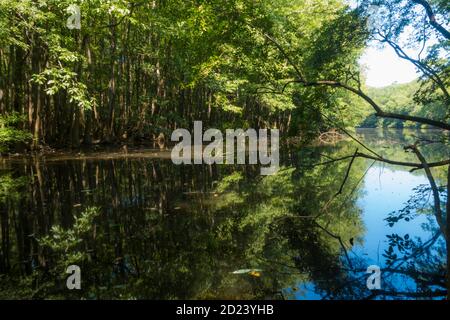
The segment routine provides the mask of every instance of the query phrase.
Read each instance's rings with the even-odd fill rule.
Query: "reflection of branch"
[[[338,192],[335,194],[335,198],[336,197],[342,193],[344,187],[346,182],[347,182],[352,166],[356,157],[358,153],[358,149],[357,148],[353,156],[354,157],[352,157],[348,167],[343,181],[340,187]]]
[[[351,260],[349,256],[346,248],[343,242],[341,237],[336,235],[332,233],[328,230],[315,221],[313,222],[322,230],[330,236],[338,240],[341,246],[344,251],[346,258],[349,264],[350,268],[353,268]]]
[[[422,164],[432,190],[434,202],[436,220],[445,238],[447,238],[447,231],[443,219],[441,204],[439,193],[439,190],[436,184],[435,180],[431,171],[429,165],[424,157],[420,151],[418,150],[417,145],[406,146],[404,150],[410,150],[415,153],[418,158]]]
[[[414,279],[416,279],[414,275],[417,277],[422,275],[430,277],[434,276],[433,274],[415,271],[417,272],[414,274],[405,270],[399,269],[408,259],[416,258],[427,251],[427,249],[434,245],[434,244],[439,238],[442,233],[438,232],[432,238],[427,241],[420,247],[415,250],[412,254],[407,257],[397,259],[391,263],[385,268],[381,269],[383,274],[388,273],[400,274],[407,275]],[[359,273],[363,273],[358,277],[354,278],[347,281],[342,285],[334,289],[335,292],[345,287],[348,287],[365,279],[366,279],[366,269],[352,268],[342,268],[343,272],[344,271]],[[419,293],[400,292],[380,291],[375,291],[369,296],[364,299],[373,299],[376,295],[376,293],[393,296],[400,295],[408,296],[411,294],[415,294],[419,295]],[[435,291],[436,296],[445,296],[445,294],[440,294],[444,291]],[[424,297],[433,296],[433,292],[429,295],[422,293]],[[394,267],[393,265],[397,261],[401,262]],[[440,282],[436,284],[440,286],[442,285]],[[328,294],[325,298],[326,298],[330,295]],[[371,297],[374,293],[375,296]]]
[[[341,211],[346,203],[354,193],[357,189],[361,182],[363,181],[367,174],[376,162],[377,161],[373,161],[371,165],[367,168],[363,175],[362,175],[354,186],[352,190],[342,202],[340,206],[337,210],[337,211]]]
[[[353,187],[353,188],[343,201],[339,207],[336,211],[339,212],[341,211],[346,203],[354,193],[369,171],[372,168],[376,161],[374,161],[366,170],[364,173]],[[328,213],[328,209],[331,204],[336,198],[338,194],[337,194],[331,198],[323,207],[317,215],[313,216],[299,216],[297,217],[308,218],[313,218],[316,220],[323,215],[323,214]]]
[[[409,256],[405,256],[401,258],[399,258],[391,262],[388,266],[388,268],[391,268],[395,263],[399,262],[395,267],[396,269],[400,268],[403,264],[412,259],[416,259],[423,254],[427,252],[427,250],[433,246],[440,237],[442,232],[438,231],[431,239],[428,240],[419,247],[416,248]]]
[[[445,285],[442,281],[442,277],[435,273],[423,272],[413,269],[407,270],[387,267],[385,268],[381,268],[380,270],[383,275],[388,273],[393,274],[397,274],[407,276],[415,280],[420,282],[438,286],[445,287]],[[366,269],[347,269],[343,268],[342,270],[347,271],[359,273],[366,273]]]

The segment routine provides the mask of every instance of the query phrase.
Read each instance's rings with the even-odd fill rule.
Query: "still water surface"
[[[171,163],[168,150],[130,150],[126,152],[106,152],[60,157],[3,159],[0,165],[1,250],[0,255],[0,298],[175,299],[429,299],[444,297],[446,264],[445,243],[439,232],[432,210],[428,182],[422,171],[410,172],[405,168],[385,165],[362,159],[356,159],[341,195],[335,196],[341,185],[348,167],[348,161],[319,166],[320,161],[352,154],[358,146],[350,140],[333,145],[286,149],[282,153],[282,168],[276,176],[261,177],[257,166],[176,166]],[[357,135],[366,144],[387,158],[415,162],[414,156],[404,152],[403,147],[420,138],[441,139],[441,132],[360,130]],[[65,268],[71,264],[80,265],[82,272],[82,290],[67,291]],[[378,265],[382,270],[381,290],[376,292],[366,289],[367,269],[368,265]],[[422,150],[429,161],[441,160],[450,154],[442,144],[429,144]],[[439,186],[445,185],[446,170],[442,168],[433,171]]]

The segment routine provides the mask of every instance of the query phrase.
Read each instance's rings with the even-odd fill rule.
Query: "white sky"
[[[411,63],[399,58],[391,47],[386,47],[382,49],[373,46],[368,48],[367,48],[363,56],[360,61],[361,65],[364,67],[366,75],[366,85],[373,87],[381,87],[390,85],[394,83],[407,83],[412,81],[418,77],[414,67]]]
[[[415,68],[412,64],[398,57],[395,52],[391,47],[387,46],[381,49],[374,45],[367,48],[363,56],[360,61],[360,64],[365,68],[366,78],[366,85],[374,87],[382,87],[390,85],[394,83],[408,83],[418,78]],[[357,6],[357,0],[347,0],[350,6],[353,8]],[[412,53],[408,50],[405,50],[409,53]]]

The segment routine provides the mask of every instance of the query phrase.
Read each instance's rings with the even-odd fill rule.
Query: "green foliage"
[[[10,115],[4,116],[0,116],[0,153],[4,153],[8,152],[13,151],[20,148],[25,149],[32,139],[32,135],[26,131],[16,128],[19,126],[25,121],[25,117],[17,113],[13,113]]]
[[[419,116],[436,120],[445,119],[447,111],[444,103],[440,99],[426,101],[422,100],[420,90],[422,89],[420,82],[415,81],[405,84],[395,84],[381,88],[368,88],[367,92],[371,98],[375,101],[387,112],[408,115]],[[417,128],[426,127],[416,123],[377,117],[368,109],[366,118],[358,126],[372,128],[378,127],[408,128]],[[364,109],[362,100],[357,103],[361,109]]]
[[[360,5],[359,10],[364,17],[371,13],[366,11],[373,5],[377,5],[378,11],[371,17],[376,23],[370,28],[371,38],[374,42],[393,50],[399,57],[414,66],[417,70],[419,79],[409,84],[393,85],[386,88],[368,90],[369,94],[379,101],[380,107],[387,112],[394,112],[405,115],[411,115],[444,122],[449,122],[450,95],[449,90],[450,86],[449,77],[450,65],[448,57],[449,43],[448,36],[444,30],[448,29],[448,19],[450,8],[441,1],[417,1],[385,0],[381,1],[363,0]],[[420,124],[381,119],[377,124],[386,127],[420,127]],[[375,126],[377,121],[372,115],[365,121],[364,126]],[[432,18],[428,14],[426,8],[432,12]]]
[[[95,102],[89,96],[86,85],[77,81],[77,74],[74,72],[66,68],[49,68],[39,74],[32,75],[32,82],[46,87],[45,91],[47,95],[52,96],[59,92],[60,90],[64,90],[68,93],[70,103],[75,103],[82,109],[90,109]]]
[[[77,146],[81,140],[104,139],[109,141],[126,137],[147,138],[180,126],[190,126],[194,120],[206,120],[211,127],[278,127],[283,133],[302,134],[308,139],[319,131],[333,127],[332,123],[325,123],[321,113],[326,113],[333,118],[338,117],[336,109],[347,110],[347,94],[324,88],[305,90],[296,86],[288,86],[283,94],[277,94],[286,83],[297,76],[280,51],[265,35],[275,38],[311,80],[323,77],[340,77],[348,71],[357,72],[357,60],[365,40],[365,31],[357,14],[346,6],[343,0],[248,1],[238,0],[137,2],[124,0],[78,2],[82,15],[81,30],[69,30],[65,25],[68,16],[66,9],[73,2],[51,0],[31,1],[1,0],[0,4],[2,32],[2,70],[0,74],[0,88],[12,87],[17,88],[14,92],[5,91],[11,103],[6,108],[25,113],[32,123],[39,121],[41,125],[33,126],[35,143],[65,143]],[[35,109],[39,98],[42,109],[38,120]],[[16,78],[2,76],[14,73]],[[23,90],[30,83],[31,91]]]
[[[21,196],[21,189],[25,186],[28,179],[25,177],[14,178],[10,173],[3,173],[3,171],[0,175],[0,204],[4,204],[8,201],[18,201]]]
[[[84,238],[88,232],[92,231],[94,219],[99,215],[99,209],[95,207],[90,207],[83,211],[79,217],[76,217],[72,228],[66,230],[57,225],[52,226],[51,234],[38,240],[39,245],[50,250],[61,258],[61,262],[65,265],[68,265],[81,262],[87,258],[87,252],[79,250]]]
[[[368,88],[367,92],[386,112],[390,112],[402,114],[411,114],[418,115],[419,106],[415,103],[413,98],[419,87],[417,82],[414,81],[406,84],[396,84],[381,88]],[[375,127],[390,127],[401,128],[404,126],[404,122],[399,120],[378,118],[369,111],[369,114],[360,125],[362,127],[374,128]]]

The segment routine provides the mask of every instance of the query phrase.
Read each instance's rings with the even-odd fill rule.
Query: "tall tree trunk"
[[[108,140],[111,141],[114,136],[115,111],[116,95],[116,75],[115,77],[116,69],[116,34],[115,19],[111,17],[111,21],[110,34],[111,32],[110,41],[110,52],[111,56],[110,65],[110,70],[109,93],[109,111],[108,136]]]
[[[41,120],[42,113],[41,98],[41,88],[39,84],[32,83],[31,88],[31,107],[30,109],[34,111],[33,128],[33,149],[37,149],[39,147],[41,140],[41,127],[42,129]],[[41,50],[38,42],[39,40],[34,36],[32,55],[31,60],[32,58],[32,74],[39,74],[40,70]]]

